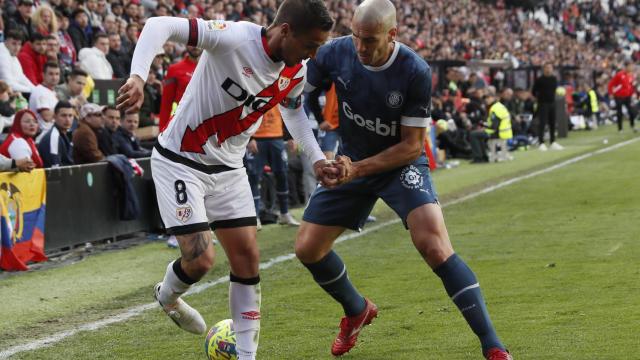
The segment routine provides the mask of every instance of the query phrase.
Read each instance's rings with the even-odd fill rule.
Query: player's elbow
[[[161,26],[160,24],[162,23],[163,19],[165,19],[168,17],[164,17],[160,16],[161,17],[151,17],[146,20],[144,24],[144,28],[152,29],[157,26]]]
[[[406,152],[408,160],[411,162],[419,158],[421,155],[423,151],[423,147],[421,143],[411,143],[407,148],[407,152]]]

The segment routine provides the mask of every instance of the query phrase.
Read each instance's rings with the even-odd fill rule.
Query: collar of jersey
[[[263,27],[261,31],[261,37],[263,48],[268,57],[274,62],[276,63],[281,61],[281,59],[277,59],[272,53],[271,49],[270,49],[268,44],[266,34],[267,36],[267,29]]]
[[[390,67],[394,62],[397,57],[401,45],[398,41],[394,41],[394,48],[392,54],[386,63],[378,67],[374,67],[362,64],[366,69],[370,71],[377,72],[383,71]]]

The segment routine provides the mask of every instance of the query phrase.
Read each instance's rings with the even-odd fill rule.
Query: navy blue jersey
[[[430,120],[431,92],[431,71],[427,63],[407,46],[396,42],[391,56],[387,63],[379,67],[365,66],[359,61],[351,35],[332,40],[318,50],[316,57],[307,63],[307,80],[310,85],[318,87],[324,78],[329,78],[335,83],[339,106],[339,131],[342,142],[339,152],[356,161],[372,156],[400,142],[400,126],[427,127]]]

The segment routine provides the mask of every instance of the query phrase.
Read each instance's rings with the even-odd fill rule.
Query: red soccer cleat
[[[355,345],[359,334],[363,327],[370,324],[375,317],[377,317],[378,309],[376,305],[369,300],[365,299],[366,304],[365,309],[361,314],[351,317],[343,317],[340,324],[340,332],[332,344],[331,353],[335,356],[340,356],[350,351]]]
[[[509,353],[508,351],[497,348],[491,348],[493,349],[489,349],[486,355],[486,359],[489,360],[513,360],[513,358]]]

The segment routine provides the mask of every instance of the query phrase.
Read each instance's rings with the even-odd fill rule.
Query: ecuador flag
[[[0,173],[0,238],[1,242],[0,263],[0,268],[4,270],[28,270],[27,263],[31,261],[39,262],[48,260],[44,253],[44,232],[45,216],[46,182],[44,170],[39,169],[29,173]]]

